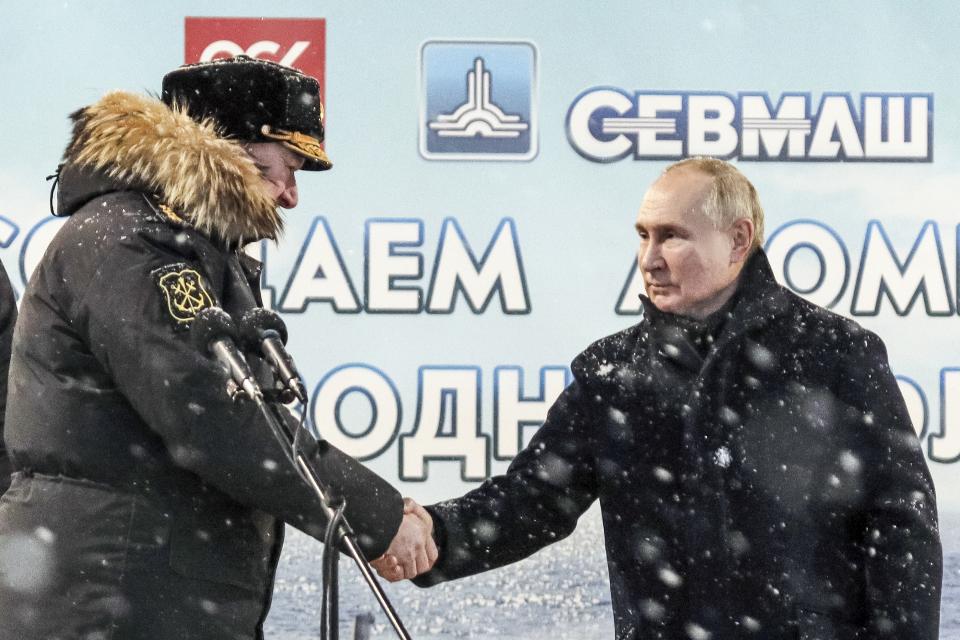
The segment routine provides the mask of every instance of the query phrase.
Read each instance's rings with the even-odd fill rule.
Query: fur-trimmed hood
[[[116,90],[95,103],[72,114],[74,129],[72,139],[65,152],[60,187],[61,213],[71,213],[75,207],[64,205],[64,192],[80,190],[69,198],[75,204],[105,191],[103,181],[113,182],[107,190],[134,188],[154,194],[192,226],[208,236],[232,244],[239,244],[263,238],[277,238],[282,229],[282,218],[254,163],[238,142],[220,137],[212,121],[196,122],[181,109],[170,108],[155,98]],[[76,184],[80,177],[92,174],[99,176],[99,185]]]

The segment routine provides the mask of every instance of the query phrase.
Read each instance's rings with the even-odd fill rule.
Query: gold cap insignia
[[[281,129],[273,129],[266,124],[261,127],[261,132],[266,138],[278,141],[287,148],[304,157],[317,163],[324,170],[332,167],[332,163],[322,147],[318,139],[303,133],[295,131],[291,132]]]

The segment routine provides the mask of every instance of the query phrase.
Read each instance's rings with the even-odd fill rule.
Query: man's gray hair
[[[693,157],[674,163],[665,169],[664,174],[677,169],[684,168],[696,170],[713,177],[713,188],[705,199],[703,206],[703,212],[714,224],[719,229],[727,229],[736,221],[743,218],[752,220],[754,227],[754,238],[751,250],[761,246],[764,238],[764,213],[756,190],[750,181],[733,165],[722,160],[704,157]]]

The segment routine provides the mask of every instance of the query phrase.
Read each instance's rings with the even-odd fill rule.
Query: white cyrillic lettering
[[[401,480],[427,480],[426,460],[461,460],[461,476],[464,481],[479,481],[489,476],[488,437],[480,433],[480,370],[476,367],[421,367],[419,373],[418,407],[415,425],[411,433],[400,437]]]
[[[928,134],[929,98],[925,96],[910,96],[910,141],[907,140],[906,96],[866,96],[864,100],[863,112],[864,132],[864,149],[867,158],[907,158],[926,159],[928,151]],[[886,126],[886,137],[883,131],[884,122]]]
[[[522,369],[516,366],[496,367],[494,382],[494,427],[495,457],[504,460],[512,459],[524,445],[523,440],[523,427],[530,425],[541,426],[550,407],[566,386],[567,382],[567,369],[563,367],[543,367],[540,371],[540,384],[537,395],[530,396],[524,395]]]
[[[764,95],[742,95],[741,100],[741,117],[742,125],[741,158],[803,158],[805,153],[805,143],[811,129],[811,123],[808,112],[808,97],[801,95],[784,95],[774,116]],[[761,156],[761,141],[766,155]]]
[[[495,292],[499,292],[502,311],[508,314],[530,313],[530,306],[515,228],[513,220],[506,218],[500,224],[480,260],[476,260],[457,222],[448,217],[443,224],[437,256],[428,296],[427,310],[431,313],[452,313],[457,292],[461,290],[473,313],[482,313],[492,299]]]
[[[660,114],[666,112],[681,112],[683,105],[683,97],[679,95],[658,95],[642,94],[637,97],[637,120],[642,124],[637,129],[637,142],[636,155],[642,157],[681,157],[683,152],[683,140],[661,140],[656,137],[660,134],[672,134],[676,132],[676,120],[672,118],[660,118]]]
[[[863,158],[863,150],[856,124],[852,106],[847,96],[833,95],[824,97],[821,103],[809,151],[809,158],[828,158],[832,159],[843,158]],[[835,133],[839,139],[834,141]]]
[[[896,313],[902,316],[910,311],[918,297],[922,296],[927,314],[933,316],[952,315],[954,308],[947,276],[945,262],[937,225],[931,220],[924,224],[914,245],[905,261],[901,262],[879,221],[870,221],[859,268],[851,313],[855,315],[878,315],[883,295],[889,299]]]
[[[940,374],[941,429],[939,434],[932,434],[928,440],[928,455],[931,460],[948,464],[960,461],[960,400],[960,368],[943,368]]]
[[[687,154],[691,156],[705,156],[728,157],[735,152],[738,142],[738,134],[734,124],[736,116],[736,107],[734,101],[727,95],[689,95],[688,100],[688,147]]]
[[[301,250],[280,301],[280,311],[302,313],[309,302],[329,302],[338,313],[352,313],[360,311],[360,304],[326,220],[322,217],[315,217]]]
[[[847,252],[840,238],[833,230],[819,222],[810,220],[797,220],[786,224],[779,228],[768,238],[765,249],[777,280],[808,300],[825,308],[832,308],[842,298],[848,279],[850,266]],[[803,269],[806,274],[817,273],[816,278],[802,279],[795,274],[794,260],[803,258],[805,252],[819,262],[818,269]]]
[[[316,387],[311,417],[320,436],[349,455],[364,460],[376,457],[391,445],[400,427],[401,404],[399,395],[393,384],[383,372],[364,364],[349,364],[330,371]],[[345,407],[346,398],[360,396],[366,399],[366,407],[369,412],[365,420],[356,414],[360,413],[357,407]],[[364,422],[368,425],[361,430],[345,428],[346,422]]]
[[[632,146],[631,140],[624,135],[615,135],[612,140],[602,140],[597,138],[593,131],[608,133],[605,129],[606,123],[598,123],[596,113],[602,109],[611,110],[621,115],[629,111],[632,106],[631,100],[620,92],[605,89],[587,92],[579,97],[573,104],[568,112],[567,121],[567,132],[568,138],[576,151],[588,159],[600,162],[606,162],[621,158],[628,154]]]
[[[400,252],[396,248],[409,247],[420,247],[423,239],[423,223],[419,220],[372,219],[367,221],[366,230],[365,275],[366,309],[370,312],[416,313],[422,309],[423,291],[417,286],[398,287],[394,282],[420,279],[423,271],[423,259],[420,253]]]

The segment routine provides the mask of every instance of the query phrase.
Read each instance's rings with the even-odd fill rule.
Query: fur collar
[[[106,95],[96,103],[73,114],[74,128],[72,140],[64,154],[65,163],[106,173],[109,177],[156,194],[194,227],[208,236],[234,245],[265,238],[277,238],[282,229],[282,219],[252,160],[237,142],[219,136],[212,121],[196,122],[181,108],[170,108],[155,98],[119,91]]]

